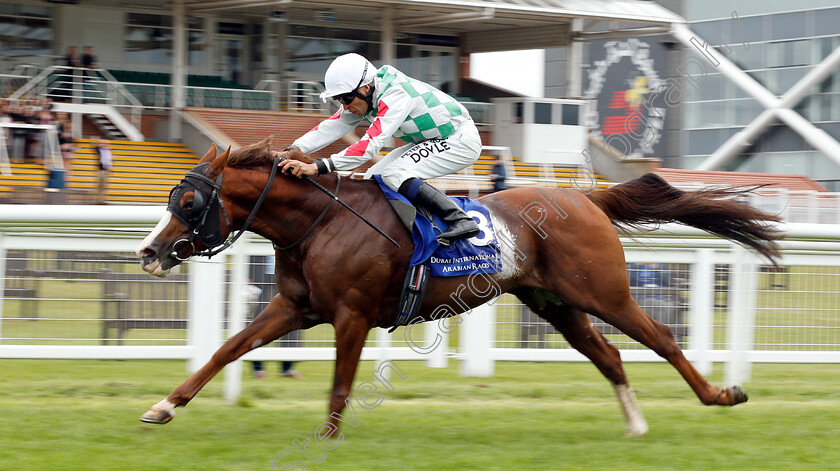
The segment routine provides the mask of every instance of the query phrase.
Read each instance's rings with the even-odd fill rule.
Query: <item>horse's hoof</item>
[[[149,410],[139,418],[142,422],[156,424],[165,424],[172,420],[174,416],[166,411],[155,411]]]
[[[748,396],[745,391],[741,387],[736,385],[729,388],[733,397],[733,405],[743,403],[748,401]]]
[[[626,429],[626,437],[639,437],[643,436],[647,434],[649,430],[647,423],[643,422],[639,424],[635,424],[632,426],[628,425]]]
[[[142,422],[155,424],[165,424],[172,420],[175,415],[174,405],[165,400],[153,406],[139,418]]]

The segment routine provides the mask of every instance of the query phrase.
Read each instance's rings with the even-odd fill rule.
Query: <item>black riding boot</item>
[[[436,236],[441,245],[449,245],[451,240],[474,237],[480,233],[480,229],[474,220],[463,211],[457,204],[434,187],[417,178],[412,178],[403,183],[398,191],[415,204],[424,207],[439,217],[448,225],[448,230]]]

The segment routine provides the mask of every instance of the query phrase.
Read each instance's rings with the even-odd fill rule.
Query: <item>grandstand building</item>
[[[587,128],[583,152],[546,147],[546,153],[578,156],[550,164],[534,162],[514,147],[507,157],[512,184],[572,185],[570,176],[583,167],[601,186],[663,167],[805,175],[821,183],[804,188],[840,189],[840,131],[834,75],[775,103],[797,80],[810,73],[831,74],[839,38],[830,25],[840,10],[821,0],[795,11],[766,2],[701,2],[693,0],[626,0],[583,5],[569,0],[362,1],[351,4],[342,1],[154,0],[131,5],[101,0],[19,1],[0,2],[1,95],[12,100],[53,99],[56,111],[71,113],[75,139],[106,137],[122,144],[115,149],[115,169],[107,187],[108,202],[163,202],[165,185],[149,186],[148,173],[125,170],[172,163],[173,176],[214,142],[221,147],[246,145],[273,134],[282,147],[336,109],[318,100],[324,70],[336,55],[359,52],[378,65],[388,63],[461,99],[479,125],[486,145],[505,146],[495,131],[505,121],[494,113],[496,99],[516,100],[516,94],[470,79],[469,58],[472,53],[546,47],[545,97],[586,100],[579,116],[568,114],[574,103],[533,103],[525,96],[510,118],[524,129],[571,123]],[[41,188],[51,177],[51,169],[22,163],[0,164],[0,195],[19,194],[18,187]],[[82,197],[96,185],[89,141],[80,141],[65,181]],[[436,182],[449,191],[474,194],[488,190],[489,155],[451,181]],[[66,49],[93,46],[96,68],[82,71],[66,68]],[[324,155],[337,151],[354,139],[350,136],[320,152]],[[708,172],[695,183],[710,184]],[[190,157],[172,149],[178,143]],[[708,46],[718,55],[703,54]],[[681,173],[682,183],[692,179]]]

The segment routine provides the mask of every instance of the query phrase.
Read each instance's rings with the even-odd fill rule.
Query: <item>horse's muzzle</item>
[[[175,263],[169,263],[168,267],[166,262],[169,257],[165,257],[163,261],[160,258],[158,253],[153,249],[149,247],[145,247],[137,252],[137,254],[140,259],[143,270],[156,277],[163,278],[167,276],[170,268]]]

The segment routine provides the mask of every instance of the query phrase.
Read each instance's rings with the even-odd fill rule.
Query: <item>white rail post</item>
[[[250,239],[250,234],[246,233],[240,239],[231,249],[231,283],[229,289],[229,316],[227,337],[234,335],[243,329],[245,324],[247,308],[246,301],[243,296],[244,289],[248,281],[249,258],[247,253],[248,243]],[[225,367],[224,386],[224,398],[229,403],[234,403],[241,396],[243,361],[238,359]]]
[[[425,348],[431,348],[439,338],[439,342],[435,348],[427,354],[426,366],[430,368],[447,368],[448,364],[449,334],[440,329],[438,322],[428,322],[423,325],[424,330]]]
[[[390,379],[390,368],[379,369],[381,365],[389,360],[389,349],[392,343],[392,335],[386,328],[377,328],[376,330],[377,346],[379,350],[378,358],[376,362],[376,371],[381,371],[381,374],[384,380],[389,381]]]
[[[713,306],[714,300],[714,281],[715,273],[713,260],[714,250],[707,248],[696,249],[696,259],[692,270],[691,303],[691,322],[689,326],[690,349],[694,352],[694,365],[701,374],[705,376],[712,373],[713,366],[710,356],[712,345]]]
[[[730,354],[725,371],[725,382],[730,385],[747,383],[751,378],[751,364],[749,360],[749,352],[753,349],[755,327],[756,283],[757,279],[756,272],[757,265],[754,256],[738,244],[733,250],[733,261],[730,282],[731,300],[729,304],[727,334]]]
[[[190,272],[188,288],[189,311],[188,332],[188,344],[194,348],[194,353],[188,364],[189,372],[195,372],[209,360],[219,345],[222,336],[223,290],[225,265],[222,257],[210,260],[190,263]]]
[[[494,360],[490,353],[495,337],[496,304],[486,303],[460,315],[463,320],[458,327],[460,348],[463,355],[459,370],[460,376],[469,377],[491,377],[494,373]]]
[[[4,234],[0,231],[0,343],[2,343],[3,336],[2,335],[2,324],[4,312],[5,286],[6,276],[6,259],[7,253],[5,245]]]

